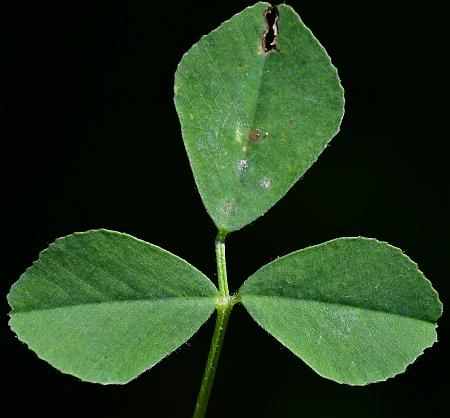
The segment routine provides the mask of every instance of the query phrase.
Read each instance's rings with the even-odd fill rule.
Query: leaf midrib
[[[120,304],[125,303],[142,302],[153,303],[161,303],[167,301],[173,302],[173,300],[178,299],[184,301],[193,301],[208,300],[215,301],[218,295],[213,295],[211,296],[183,296],[163,297],[154,299],[142,298],[130,299],[126,299],[106,301],[96,301],[84,303],[77,303],[47,307],[43,307],[27,309],[20,309],[16,310],[13,308],[10,313],[10,316],[17,314],[34,312],[55,310],[59,309],[90,306],[99,305]]]
[[[323,301],[315,299],[310,299],[290,297],[274,295],[275,296],[252,294],[244,294],[246,293],[240,295],[245,306],[245,299],[250,297],[250,298],[275,299],[292,300],[298,302],[314,303],[326,305],[329,305],[346,308],[350,308],[373,312],[382,313],[389,315],[403,318],[407,318],[432,324],[436,324],[435,323],[437,319],[433,320],[426,319],[415,317],[416,316],[405,315],[398,313],[390,312],[384,309],[368,308],[355,305],[347,303],[342,303]]]

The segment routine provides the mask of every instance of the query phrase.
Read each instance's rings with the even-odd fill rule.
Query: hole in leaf
[[[265,53],[269,53],[268,52],[273,50],[277,50],[278,26],[278,21],[279,13],[277,7],[273,6],[268,8],[264,13],[264,17],[267,25],[267,27],[263,34],[262,46]]]

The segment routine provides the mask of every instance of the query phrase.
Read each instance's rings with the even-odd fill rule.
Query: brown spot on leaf
[[[248,136],[249,142],[253,142],[258,141],[261,137],[261,131],[257,129],[255,131],[251,131]]]
[[[288,125],[291,126],[294,124],[294,120],[291,119],[288,121]]]
[[[257,129],[253,131],[249,131],[247,143],[243,146],[242,151],[246,153],[249,147],[252,143],[260,141],[262,138],[262,134],[261,130]],[[269,133],[265,133],[265,136],[269,135],[267,134]]]

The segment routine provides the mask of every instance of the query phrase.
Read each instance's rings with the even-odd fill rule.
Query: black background
[[[1,55],[0,104],[2,228],[0,237],[4,246],[0,272],[3,295],[44,247],[61,235],[101,227],[123,231],[161,246],[189,261],[215,280],[213,242],[215,227],[203,208],[186,157],[173,104],[173,75],[180,58],[195,41],[251,2],[180,3],[128,2],[105,4],[38,1],[25,5],[18,1],[0,4]],[[346,113],[340,133],[310,170],[274,208],[251,225],[229,236],[227,249],[230,287],[235,291],[247,276],[274,258],[300,248],[340,236],[364,235],[387,241],[403,249],[429,277],[444,303],[448,298],[449,235],[448,176],[449,107],[448,14],[437,2],[329,2],[293,0],[289,1],[332,56],[346,90]],[[210,405],[209,417],[347,417],[442,416],[447,400],[444,367],[448,365],[448,325],[446,315],[440,321],[440,341],[398,378],[365,387],[346,387],[321,378],[259,328],[240,306],[233,312]],[[191,415],[206,356],[213,324],[211,319],[188,343],[150,371],[125,386],[101,386],[81,382],[71,376],[60,374],[21,344],[7,328],[8,307],[4,298],[2,306],[3,394],[14,407],[9,416],[73,414],[182,417]]]

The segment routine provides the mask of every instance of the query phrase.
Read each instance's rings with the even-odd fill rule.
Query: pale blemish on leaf
[[[235,133],[235,139],[238,143],[242,143],[242,139],[243,135],[242,131],[242,127],[240,123],[238,123],[236,124]]]
[[[245,160],[239,160],[237,164],[238,171],[241,172],[245,171],[248,167],[248,162]]]
[[[271,188],[273,184],[273,180],[271,178],[267,177],[263,177],[260,181],[260,185],[263,189],[267,189]]]
[[[236,210],[236,203],[234,199],[223,199],[220,203],[219,207],[219,211],[224,214],[230,214],[235,212]]]

